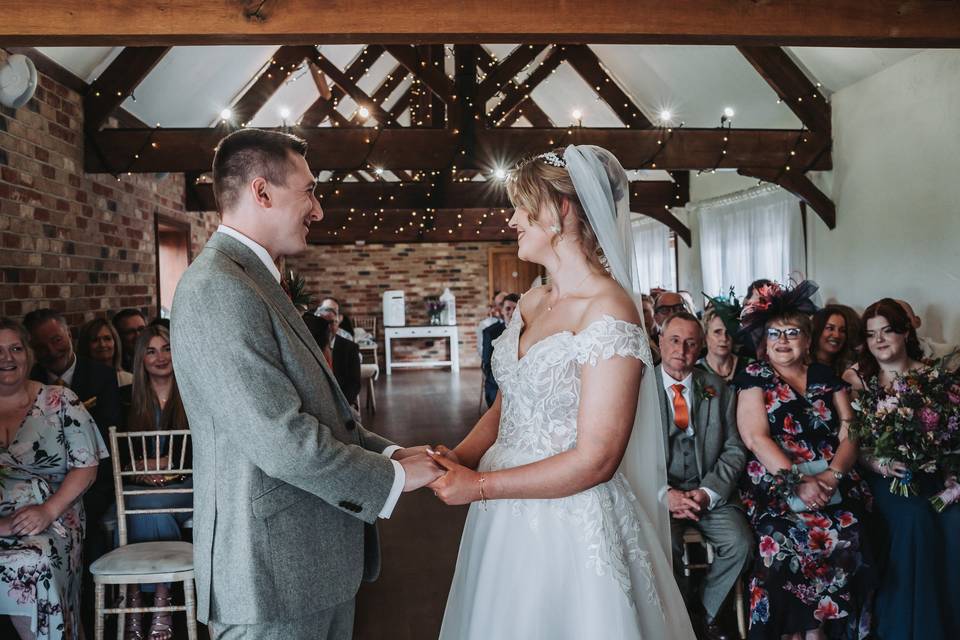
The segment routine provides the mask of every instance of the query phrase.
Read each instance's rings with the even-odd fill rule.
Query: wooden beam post
[[[832,200],[825,194],[803,173],[771,169],[745,168],[737,170],[740,174],[776,184],[798,197],[814,210],[830,230],[834,229],[836,225],[836,207]]]
[[[355,102],[359,108],[366,108],[374,119],[382,125],[395,124],[393,117],[366,94],[347,73],[340,69],[318,51],[314,50],[308,58]]]
[[[598,96],[603,100],[626,126],[636,128],[649,128],[653,126],[630,96],[626,94],[604,69],[600,60],[589,46],[585,45],[566,46],[564,53],[565,59]]]
[[[316,127],[335,111],[337,104],[346,94],[342,88],[335,86],[331,92],[331,100],[326,100],[322,96],[307,109],[301,118],[300,125],[306,127]],[[377,45],[367,45],[346,69],[347,78],[355,81],[368,71],[384,52],[383,46]]]
[[[564,54],[560,47],[554,47],[538,67],[527,77],[523,83],[510,85],[507,90],[502,92],[505,96],[489,115],[488,120],[490,124],[496,125],[502,122],[513,110],[518,108],[521,103],[528,98],[531,91],[544,80],[563,62]]]
[[[831,108],[824,95],[793,61],[784,50],[778,47],[742,46],[737,47],[740,52],[751,64],[771,87],[781,100],[785,102],[807,128],[814,131],[827,132],[831,131]]]
[[[170,47],[126,47],[110,65],[89,87],[83,99],[84,115],[84,128],[88,131],[98,131],[114,110],[119,107],[156,65],[168,51]]]

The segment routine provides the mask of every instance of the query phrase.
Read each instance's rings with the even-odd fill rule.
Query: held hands
[[[796,489],[796,494],[811,510],[816,510],[826,505],[829,501],[834,491],[823,487],[819,476],[804,476],[800,484]]]
[[[903,462],[896,460],[891,460],[879,458],[870,458],[868,464],[873,471],[886,478],[889,477],[904,478],[908,472],[908,468]]]
[[[411,449],[402,449],[395,452],[392,457],[404,468],[405,478],[403,492],[409,492],[427,486],[442,476],[445,471],[442,467],[438,466],[428,454],[425,446],[422,451],[410,453]],[[415,447],[414,449],[420,449],[420,447]]]
[[[709,504],[709,497],[705,492],[700,489],[695,489],[686,491],[670,488],[667,492],[668,508],[672,517],[676,519],[687,519],[695,522],[699,520],[699,513],[707,508]]]
[[[456,460],[456,455],[445,447],[439,446],[436,451],[428,450],[428,454],[435,463],[445,469],[447,472],[429,486],[440,500],[449,505],[459,505],[466,504],[483,499],[481,484],[481,474],[460,464]]]

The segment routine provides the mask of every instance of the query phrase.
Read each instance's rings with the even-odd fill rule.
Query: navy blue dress
[[[915,474],[913,480],[918,489],[918,496],[903,497],[889,492],[890,480],[868,471],[866,475],[875,498],[875,511],[879,511],[883,537],[886,543],[883,555],[884,561],[877,591],[875,619],[875,637],[879,640],[954,640],[960,638],[960,505],[954,503],[939,514],[929,505],[929,499],[944,488],[942,477],[926,474]]]
[[[864,518],[869,492],[859,475],[853,470],[839,483],[841,502],[815,511],[793,512],[781,497],[771,490],[772,477],[762,463],[751,453],[741,485],[741,496],[756,536],[757,549],[750,581],[750,639],[778,639],[783,635],[811,630],[822,626],[829,638],[863,638],[869,633],[869,603],[875,580],[875,567],[865,536]],[[779,377],[769,363],[759,362],[749,364],[733,381],[738,390],[757,388],[763,389],[771,438],[794,464],[825,460],[829,465],[839,446],[840,421],[834,406],[833,394],[848,386],[824,365],[813,363],[807,370],[807,388],[801,393]]]

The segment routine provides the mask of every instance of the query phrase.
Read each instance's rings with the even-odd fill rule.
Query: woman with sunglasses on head
[[[876,507],[884,522],[886,558],[877,591],[875,619],[876,637],[881,640],[943,640],[960,637],[960,529],[960,506],[953,504],[938,513],[928,500],[949,485],[956,485],[956,478],[946,478],[941,474],[927,474],[912,470],[910,484],[918,489],[918,495],[902,496],[890,492],[891,477],[904,478],[908,472],[908,466],[897,460],[881,460],[865,454],[860,456],[869,470],[866,475],[874,494]],[[878,392],[882,386],[891,405],[901,405],[894,382],[900,375],[929,366],[923,360],[923,353],[910,317],[896,300],[884,298],[868,306],[861,318],[861,335],[864,345],[856,364],[845,372],[844,377],[852,386],[854,395],[866,388]],[[923,428],[918,418],[916,428]]]
[[[873,563],[862,538],[863,486],[852,468],[858,455],[856,444],[848,438],[848,424],[853,415],[846,384],[824,365],[807,362],[812,331],[807,314],[814,310],[810,297],[817,289],[809,280],[788,291],[774,284],[764,288],[763,294],[746,306],[742,330],[754,338],[759,358],[733,379],[738,392],[738,424],[743,441],[751,452],[740,492],[759,543],[750,580],[750,638],[805,640],[865,637],[870,628],[867,604],[872,585]]]

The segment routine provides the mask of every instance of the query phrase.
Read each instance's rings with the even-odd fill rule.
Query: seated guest
[[[831,304],[817,311],[812,317],[811,357],[815,361],[830,367],[836,375],[841,376],[847,368],[855,362],[860,344],[859,318],[853,309],[844,305]]]
[[[747,305],[744,323],[746,330],[755,336],[759,361],[749,365],[733,382],[738,391],[737,423],[743,440],[750,452],[740,491],[758,543],[749,586],[751,616],[749,638],[754,639],[862,637],[869,620],[869,597],[874,585],[875,568],[864,534],[864,498],[868,493],[853,468],[858,452],[856,443],[847,436],[853,413],[846,384],[822,363],[806,364],[810,345],[813,283],[803,282],[795,289],[770,291],[762,305]]]
[[[107,442],[109,426],[121,426],[123,420],[116,371],[112,368],[75,354],[65,317],[51,309],[39,309],[26,314],[24,321],[37,362],[31,373],[31,379],[42,383],[61,385],[73,391],[91,414],[103,440]],[[108,545],[100,525],[103,516],[115,500],[111,465],[103,464],[98,467],[96,483],[82,496],[89,524],[84,543],[84,562],[88,564],[107,551]],[[89,621],[92,605],[84,603],[85,620]],[[87,575],[87,584],[92,585],[91,578]]]
[[[760,291],[765,287],[775,284],[772,280],[762,278],[753,281],[748,287],[746,295],[743,302],[744,307],[754,304],[760,299]],[[738,332],[734,338],[740,353],[751,358],[756,358],[755,346],[752,340],[744,337]]]
[[[64,387],[47,385],[28,379],[32,361],[28,334],[16,321],[0,317],[0,490],[0,615],[9,615],[21,638],[58,639],[64,638],[74,640],[81,637],[79,611],[85,514],[81,497],[95,480],[100,459],[107,457],[107,450],[92,418],[76,394]]]
[[[688,311],[671,314],[664,322],[660,337],[661,365],[655,369],[661,383],[660,404],[666,440],[668,487],[665,492],[666,502],[670,511],[675,567],[679,569],[683,548],[683,533],[688,526],[698,529],[705,540],[713,545],[716,555],[705,577],[701,599],[703,610],[702,637],[711,639],[727,638],[716,622],[716,616],[734,584],[751,559],[752,533],[738,501],[731,502],[746,461],[746,451],[736,429],[736,394],[716,375],[697,369],[694,365],[703,341],[702,325]]]
[[[477,344],[478,354],[482,359],[483,345],[482,338],[483,330],[492,325],[498,323],[502,323],[501,307],[503,299],[508,293],[497,290],[494,292],[494,296],[488,308],[488,315],[477,324]]]
[[[659,335],[663,323],[665,319],[674,313],[685,311],[690,312],[682,296],[676,292],[666,291],[655,298],[654,315],[654,324],[656,328],[656,334]]]
[[[141,334],[137,341],[134,360],[134,379],[130,414],[127,421],[127,431],[165,431],[189,429],[188,422],[178,389],[171,356],[169,334],[165,327],[151,324]],[[192,515],[188,512],[179,513],[137,514],[127,516],[128,543],[181,540],[181,525]],[[126,506],[130,509],[187,508],[192,506],[192,493],[150,493],[126,496]],[[160,452],[156,451],[156,440],[148,439],[145,448],[133,441],[135,460],[124,460],[128,471],[134,466],[139,469],[155,467],[159,456],[159,469],[167,466],[172,442],[165,436],[160,441]],[[170,489],[192,488],[192,477],[156,474],[132,477],[133,489],[148,490],[155,487]],[[152,640],[170,640],[173,636],[171,612],[154,612],[146,639]],[[143,592],[155,592],[152,606],[163,607],[173,605],[169,584],[142,585]],[[131,613],[126,616],[125,637],[132,640],[144,639],[141,614]],[[143,607],[143,601],[140,588],[131,585],[128,589],[128,606]],[[177,437],[177,446],[173,453],[180,456],[181,444]],[[179,458],[172,464],[179,465]]]
[[[952,353],[957,350],[957,345],[936,342],[927,337],[918,334],[918,339],[923,352],[923,358],[929,360],[942,358]],[[918,332],[922,325],[922,319],[915,313],[913,308],[909,303],[904,300],[895,300],[904,310],[907,314],[914,329]]]
[[[132,371],[134,354],[136,342],[139,335],[147,325],[146,319],[140,310],[132,308],[125,308],[115,314],[111,320],[121,340],[122,368],[127,371]]]
[[[315,333],[315,338],[320,336],[318,343],[322,349],[330,348],[330,364],[337,382],[348,401],[355,408],[359,408],[359,394],[361,387],[361,356],[359,347],[354,341],[344,339],[339,331],[339,317],[338,312],[331,308],[323,305],[318,309],[320,324],[328,324],[327,343],[321,342],[324,338],[320,332]]]
[[[482,354],[481,361],[484,378],[484,396],[488,407],[493,405],[499,388],[493,374],[491,366],[491,360],[493,353],[493,341],[500,337],[511,320],[520,298],[518,294],[511,293],[504,297],[500,309],[500,314],[503,321],[492,324],[484,329],[482,335]]]
[[[332,351],[330,346],[331,336],[330,322],[310,312],[303,314],[302,318],[304,322],[317,344],[320,348],[328,365],[332,371],[333,365]]]
[[[704,316],[706,351],[705,356],[698,361],[697,366],[704,370],[721,378],[728,383],[751,362],[750,358],[739,356],[734,352],[734,342],[723,320],[714,306],[709,306],[705,312]]]
[[[102,318],[97,318],[88,322],[80,329],[77,344],[77,351],[80,356],[91,359],[116,370],[118,386],[122,387],[129,386],[133,380],[133,374],[122,369],[122,347],[116,330],[110,322]]]
[[[910,484],[918,489],[917,495],[903,496],[891,493],[890,477],[904,477],[908,468],[904,461],[876,459],[864,452],[863,458],[869,468],[866,475],[872,489],[876,506],[886,525],[887,558],[876,595],[875,628],[878,639],[916,640],[960,638],[960,549],[957,544],[960,534],[960,506],[953,504],[938,514],[928,500],[944,489],[945,482],[952,482],[941,474],[928,474],[912,468]],[[869,387],[873,392],[883,388],[893,405],[899,405],[895,381],[898,375],[924,367],[922,351],[913,326],[908,315],[897,301],[887,298],[874,303],[866,309],[861,319],[861,329],[865,347],[861,352],[857,364],[846,372],[844,378],[853,385],[854,393]],[[918,430],[924,428],[916,415],[913,419]]]
[[[348,325],[344,323],[345,318],[341,315],[341,306],[339,302],[336,298],[328,297],[323,299],[315,314],[320,317],[324,317],[329,321],[333,322],[334,335],[350,342],[354,342],[354,338],[352,330],[352,324]]]

